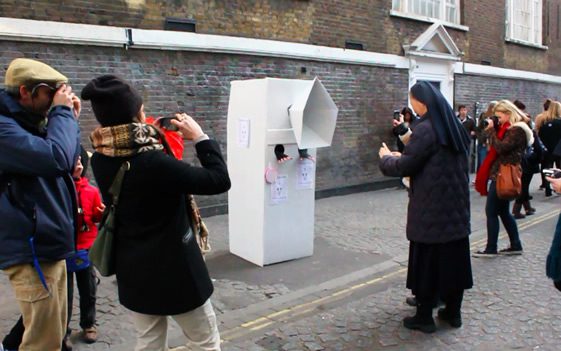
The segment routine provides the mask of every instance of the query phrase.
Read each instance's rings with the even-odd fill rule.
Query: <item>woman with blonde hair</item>
[[[521,111],[509,100],[500,100],[494,108],[495,119],[488,119],[486,130],[489,136],[490,150],[479,171],[476,178],[476,190],[483,196],[487,195],[486,206],[485,210],[487,219],[487,244],[485,250],[476,252],[474,257],[494,257],[499,253],[507,255],[522,255],[522,247],[516,222],[509,210],[509,200],[501,199],[497,196],[496,187],[496,180],[500,164],[520,164],[527,147],[533,143],[532,131],[524,120],[525,114]],[[500,218],[508,234],[511,246],[498,252],[497,247],[499,229],[499,218]]]
[[[561,103],[557,101],[553,101],[550,105],[543,118],[538,122],[541,122],[535,126],[539,137],[541,139],[547,150],[544,157],[542,168],[552,168],[555,163],[556,168],[560,168],[561,166],[559,157],[553,156],[553,151],[557,145],[561,140]],[[548,197],[552,195],[551,187],[549,182],[545,182],[545,196]]]

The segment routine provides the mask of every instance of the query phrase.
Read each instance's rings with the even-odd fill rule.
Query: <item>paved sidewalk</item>
[[[326,296],[340,288],[370,277],[375,279],[393,269],[403,267],[407,260],[408,244],[404,234],[406,218],[407,193],[403,190],[389,189],[323,199],[316,201],[315,255],[311,257],[260,268],[228,253],[227,215],[210,217],[205,220],[211,232],[213,251],[206,259],[216,287],[213,301],[218,317],[223,338],[235,339],[240,330],[249,329],[243,324],[289,309],[298,304]],[[134,330],[127,311],[118,302],[114,278],[103,278],[98,291],[98,320],[99,342],[92,345],[77,343],[74,350],[132,350],[134,343]],[[5,334],[18,317],[18,309],[4,274],[0,276],[0,288],[4,293],[0,295],[0,335]],[[472,242],[485,236],[484,198],[472,192]],[[559,200],[556,195],[546,199],[541,191],[537,191],[536,178],[532,187],[537,214],[519,222],[521,223],[559,208]],[[396,286],[386,290],[383,301],[403,298],[406,293],[401,279],[397,279]],[[180,345],[184,340],[177,327],[171,323],[170,346]],[[78,308],[75,308],[72,326],[76,329]]]

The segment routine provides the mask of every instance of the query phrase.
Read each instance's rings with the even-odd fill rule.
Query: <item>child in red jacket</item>
[[[76,188],[78,203],[78,221],[77,225],[78,231],[76,239],[76,247],[77,251],[90,249],[98,233],[97,223],[101,221],[105,206],[101,201],[100,191],[95,187],[89,184],[89,179],[85,176],[89,159],[88,153],[82,148],[81,155],[74,170],[73,176]],[[82,339],[87,343],[94,343],[97,339],[97,331],[95,326],[97,278],[93,265],[90,264],[87,268],[81,269],[73,272],[68,272],[69,322],[72,312],[72,303],[74,286],[73,279],[74,273],[76,277],[76,281],[79,293],[80,309],[80,326],[82,329]]]

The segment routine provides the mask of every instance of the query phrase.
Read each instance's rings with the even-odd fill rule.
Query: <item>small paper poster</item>
[[[238,122],[238,143],[237,143],[239,147],[248,148],[249,148],[250,138],[250,120],[248,119],[239,119]]]
[[[297,189],[313,189],[315,176],[315,162],[309,159],[306,159],[299,161],[298,166]]]
[[[288,200],[288,187],[287,189],[288,181],[288,175],[278,175],[275,182],[271,183],[271,204],[279,204]]]

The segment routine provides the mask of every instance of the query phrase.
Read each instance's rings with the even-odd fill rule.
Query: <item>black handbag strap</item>
[[[119,199],[119,197],[125,173],[130,169],[130,162],[126,160],[121,166],[118,171],[117,175],[108,191],[109,193],[112,197],[112,206],[115,207],[117,206]]]

